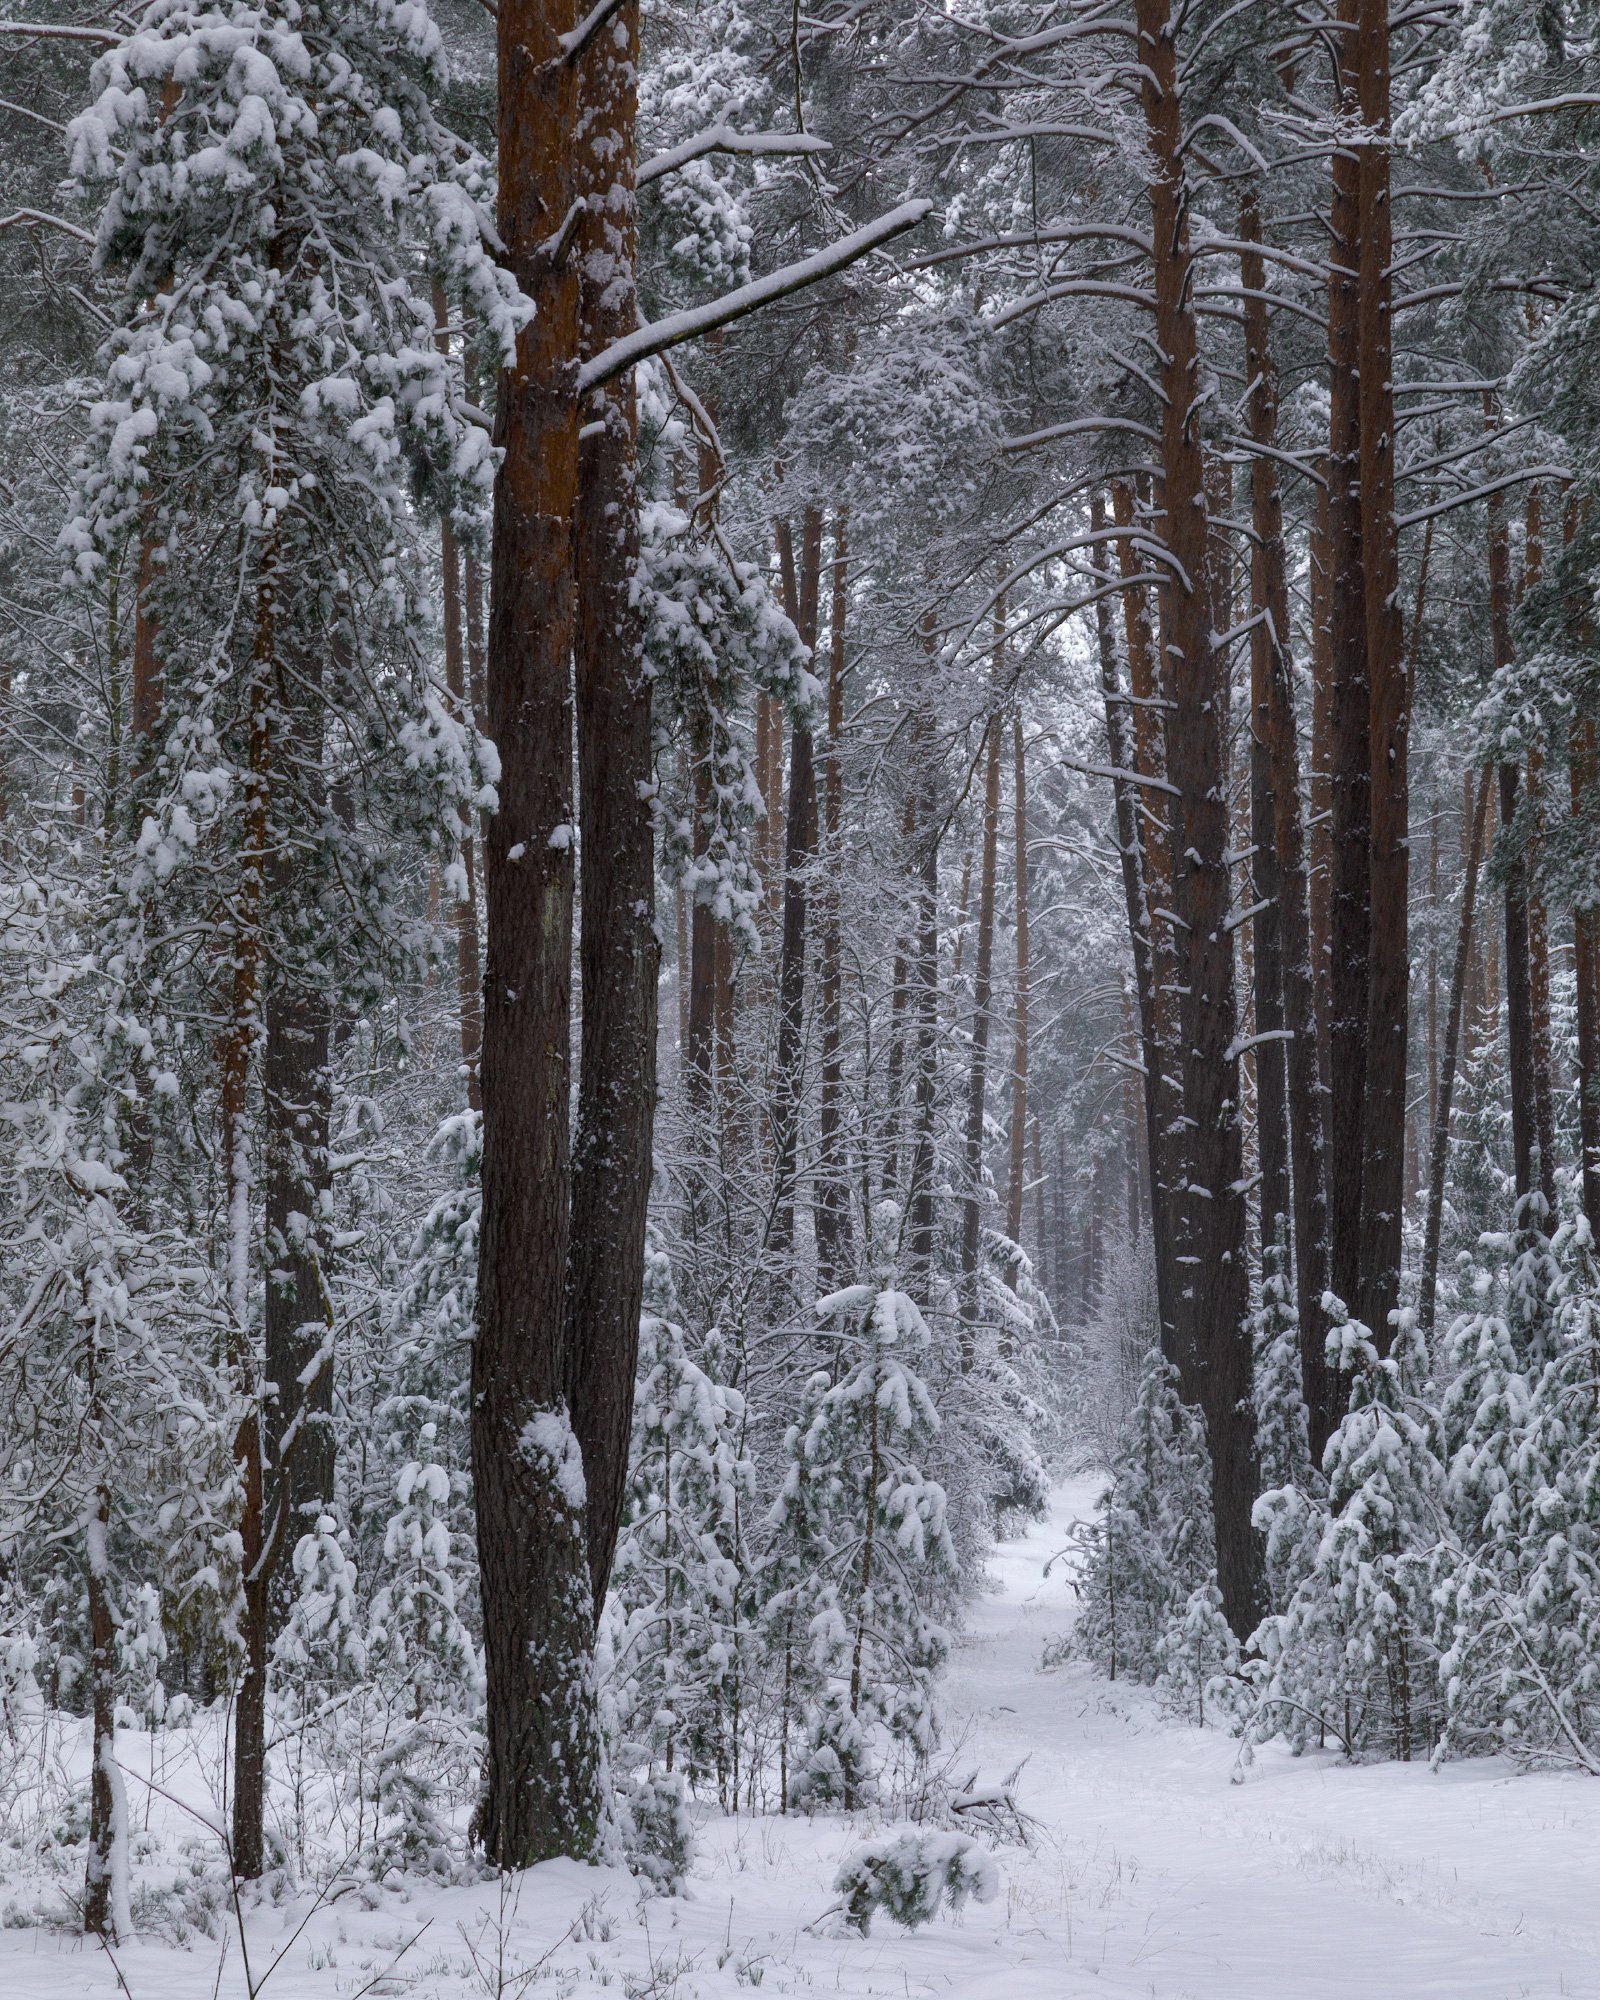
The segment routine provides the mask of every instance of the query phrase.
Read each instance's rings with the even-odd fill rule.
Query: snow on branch
[[[577,381],[580,394],[598,388],[650,356],[699,337],[838,272],[924,220],[934,206],[930,199],[917,197],[816,253],[707,303],[642,326],[609,346],[582,367]]]
[[[747,156],[793,155],[820,153],[831,149],[829,142],[811,134],[787,132],[740,133],[726,124],[717,124],[642,163],[636,173],[636,185],[641,186],[679,169],[693,160],[715,152]]]
[[[558,39],[561,52],[560,61],[569,64],[575,62],[586,50],[606,25],[620,9],[625,0],[597,0],[597,4],[571,31]]]
[[[95,239],[93,235],[70,221],[36,209],[23,208],[0,218],[0,232],[13,228],[30,227],[48,227],[71,236],[84,243],[93,245]]]
[[[1064,437],[1115,430],[1133,433],[1156,444],[1160,443],[1160,434],[1151,427],[1133,419],[1107,416],[1076,419],[1062,422],[1031,433],[1001,440],[999,448],[1004,453],[1014,453],[1028,450]]]
[[[120,47],[126,38],[121,32],[89,27],[28,22],[0,21],[0,34],[46,39],[87,41],[101,46]]]
[[[1455,494],[1429,507],[1396,517],[1396,527],[1402,529],[1418,525],[1455,509],[1480,501],[1517,484],[1545,480],[1565,483],[1572,479],[1572,467],[1556,464],[1541,464],[1518,469],[1487,483]]]

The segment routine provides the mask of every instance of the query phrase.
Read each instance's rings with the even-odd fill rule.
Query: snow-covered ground
[[[829,1935],[830,1880],[867,1829],[835,1819],[712,1820],[703,1830],[691,1897],[643,1901],[627,1875],[553,1863],[503,1890],[496,1884],[318,1908],[293,1942],[309,1901],[247,1916],[248,1980],[238,1940],[127,1944],[113,1965],[98,1946],[41,1928],[0,1928],[0,1999],[249,2000],[354,2000],[366,1994],[445,2000],[625,1996],[630,2000],[715,2000],[741,1993],[1061,2000],[1087,1995],[1189,2000],[1521,2000],[1521,1996],[1600,1996],[1600,1785],[1584,1777],[1518,1775],[1499,1763],[1343,1769],[1332,1755],[1296,1759],[1268,1749],[1237,1785],[1233,1741],[1170,1721],[1144,1691],[1106,1685],[1077,1665],[1042,1674],[1040,1651],[1072,1618],[1070,1587],[1042,1569],[1094,1495],[1090,1481],[1060,1490],[1051,1519],[995,1556],[995,1591],[975,1606],[946,1691],[952,1734],[964,1737],[953,1768],[996,1781],[1026,1756],[1018,1800],[1039,1824],[1033,1852],[1005,1852],[999,1899],[908,1936],[880,1915],[868,1940]]]

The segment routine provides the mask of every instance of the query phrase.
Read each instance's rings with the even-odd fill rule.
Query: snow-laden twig
[[[644,161],[636,171],[636,186],[640,187],[675,171],[698,158],[716,152],[752,157],[814,154],[831,150],[830,143],[812,134],[781,131],[742,133],[721,122]]]
[[[922,222],[934,208],[931,200],[916,197],[820,251],[710,302],[642,326],[602,351],[579,371],[579,394],[599,388],[648,357],[715,330],[840,271]]]

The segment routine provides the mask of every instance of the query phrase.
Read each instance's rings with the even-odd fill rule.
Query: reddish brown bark
[[[1309,864],[1311,943],[1319,1076],[1326,1131],[1329,1102],[1331,997],[1330,974],[1332,875],[1332,788],[1331,767],[1333,675],[1331,636],[1331,530],[1326,461],[1323,482],[1317,489],[1309,555],[1311,612],[1310,650],[1312,679]]]
[[[1261,753],[1260,783],[1267,795],[1254,835],[1258,850],[1268,844],[1274,864],[1270,882],[1258,877],[1257,897],[1272,893],[1277,923],[1256,938],[1259,955],[1266,935],[1280,958],[1288,1128],[1293,1174],[1293,1216],[1302,1377],[1313,1455],[1317,1464],[1334,1421],[1334,1392],[1326,1361],[1326,1319],[1321,1302],[1328,1285],[1326,1169],[1317,1038],[1310,899],[1290,655],[1290,606],[1285,561],[1281,497],[1275,458],[1278,403],[1266,303],[1264,262],[1254,250],[1241,257],[1247,376],[1254,384],[1248,409],[1252,440],[1262,449],[1252,465],[1252,599],[1259,620],[1252,633],[1252,692],[1256,747]],[[1241,204],[1240,237],[1253,244],[1260,232],[1253,189]],[[1257,1033],[1271,1030],[1258,1002]],[[1271,1214],[1264,1196],[1262,1218]]]
[[[580,954],[583,1002],[566,1299],[566,1391],[584,1466],[589,1569],[596,1614],[604,1600],[623,1508],[634,1397],[655,1105],[659,946],[655,925],[652,693],[636,579],[639,556],[637,417],[632,378],[624,375],[598,391],[583,413],[575,539],[576,589],[575,677],[582,879]],[[639,12],[631,0],[589,49],[581,73],[577,187],[588,203],[579,305],[581,351],[587,359],[634,329],[637,317],[632,283],[637,237],[634,181]]]
[[[1399,1302],[1404,1199],[1409,993],[1409,819],[1408,752],[1410,700],[1405,671],[1395,493],[1390,180],[1390,45],[1388,0],[1358,0],[1359,109],[1367,141],[1361,149],[1359,188],[1359,371],[1361,535],[1367,663],[1370,788],[1369,956],[1366,1022],[1367,1046],[1362,1138],[1359,1315],[1384,1353],[1392,1339],[1390,1319]]]
[[[1342,144],[1333,154],[1328,293],[1330,432],[1327,462],[1327,587],[1329,667],[1328,753],[1329,827],[1327,1070],[1329,1086],[1328,1171],[1331,1287],[1355,1311],[1359,1303],[1362,1165],[1368,1036],[1370,918],[1371,766],[1360,473],[1360,153]],[[1339,0],[1337,46],[1340,118],[1346,132],[1359,120],[1357,0]]]
[[[1141,1029],[1146,1038],[1146,1119],[1153,1243],[1163,1354],[1177,1364],[1176,1303],[1179,1289],[1172,1209],[1173,1178],[1178,1166],[1172,1136],[1181,1130],[1179,987],[1172,909],[1172,850],[1165,795],[1164,691],[1145,575],[1131,531],[1136,519],[1135,494],[1127,482],[1113,482],[1110,496],[1119,533],[1117,545],[1133,718],[1116,766],[1136,772],[1141,782],[1127,787],[1126,802],[1138,848],[1144,932],[1148,940],[1148,995],[1140,988]],[[1108,624],[1101,631],[1102,676],[1110,637]],[[1131,744],[1132,761],[1122,762]]]
[[[1224,661],[1213,631],[1206,581],[1208,560],[1204,472],[1194,406],[1201,389],[1182,160],[1183,120],[1169,0],[1136,0],[1135,14],[1142,50],[1141,102],[1149,153],[1156,339],[1162,358],[1161,456],[1167,565],[1162,581],[1163,629],[1171,665],[1166,722],[1166,772],[1176,794],[1172,802],[1173,901],[1180,966],[1186,1156],[1173,1203],[1180,1281],[1176,1303],[1178,1366],[1188,1394],[1203,1410],[1211,1456],[1217,1575],[1226,1617],[1241,1637],[1254,1630],[1262,1609],[1260,1553],[1250,1519],[1257,1485],[1249,1332],[1245,1204],[1223,743]]]
[[[536,311],[500,381],[495,428],[503,455],[495,485],[488,685],[489,729],[501,755],[500,808],[487,825],[484,844],[487,931],[483,1049],[483,1170],[477,1329],[472,1358],[473,1461],[487,1688],[485,1790],[478,1821],[488,1857],[505,1868],[594,1851],[603,1825],[600,1744],[590,1672],[593,1594],[584,1514],[563,1485],[567,1263],[570,1224],[571,970],[575,856],[570,675],[576,634],[573,527],[579,488],[579,271],[555,250],[575,196],[577,74],[561,43],[576,25],[571,0],[504,0],[499,10],[498,226],[512,272]]]

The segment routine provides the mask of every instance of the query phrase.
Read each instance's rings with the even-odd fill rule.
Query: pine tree
[[[1281,1729],[1296,1746],[1331,1733],[1349,1755],[1377,1746],[1404,1761],[1438,1733],[1431,1591],[1438,1551],[1445,1534],[1445,1475],[1435,1451],[1433,1419],[1418,1394],[1425,1385],[1425,1361],[1408,1315],[1402,1317],[1391,1354],[1381,1357],[1364,1327],[1329,1293],[1329,1358],[1349,1380],[1349,1407],[1325,1454],[1326,1499],[1288,1487],[1263,1496],[1256,1513],[1274,1552],[1295,1541],[1315,1550],[1284,1611],[1264,1621],[1256,1637],[1265,1665],[1256,1728]]]
[[[838,1377],[812,1376],[799,1418],[785,1436],[786,1478],[769,1523],[776,1559],[773,1592],[765,1605],[769,1626],[784,1635],[786,1690],[804,1617],[810,1686],[802,1714],[803,1761],[787,1787],[795,1803],[856,1805],[876,1783],[883,1734],[920,1765],[938,1741],[935,1677],[948,1651],[948,1637],[924,1607],[929,1583],[956,1571],[943,1488],[925,1476],[917,1460],[938,1434],[939,1418],[915,1366],[930,1337],[920,1309],[895,1281],[900,1210],[884,1202],[874,1215],[872,1278],[818,1301],[818,1317],[840,1322]]]
[[[1175,1619],[1181,1624],[1194,1593],[1208,1589],[1214,1570],[1208,1491],[1209,1467],[1199,1413],[1179,1399],[1176,1374],[1157,1352],[1147,1356],[1137,1395],[1115,1443],[1110,1481],[1084,1540],[1082,1604],[1073,1644],[1112,1677],[1154,1682],[1162,1672],[1164,1643]]]
[[[635,1398],[629,1486],[613,1579],[601,1632],[602,1691],[614,1769],[620,1779],[680,1772],[695,1786],[712,1780],[724,1801],[737,1796],[741,1684],[749,1665],[749,1580],[740,1531],[754,1491],[754,1467],[742,1448],[745,1400],[690,1357],[688,1337],[672,1315],[677,1309],[666,1255],[654,1244],[647,1249],[646,1302],[640,1333],[640,1378]]]

